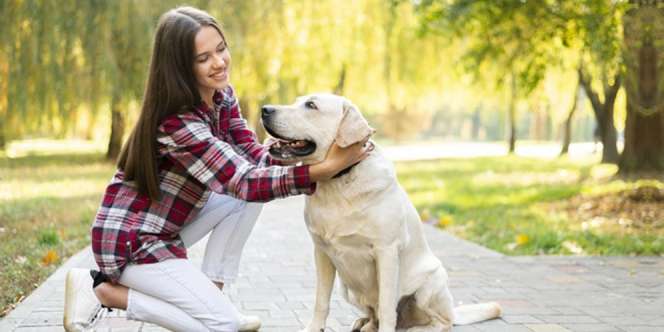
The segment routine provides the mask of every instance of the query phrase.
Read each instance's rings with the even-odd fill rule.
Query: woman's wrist
[[[325,161],[320,163],[310,165],[309,170],[310,182],[317,182],[323,180],[327,180],[333,176],[333,174],[330,174],[331,172],[329,165]]]

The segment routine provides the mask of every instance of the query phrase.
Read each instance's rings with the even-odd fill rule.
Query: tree
[[[154,23],[150,22],[150,15],[144,11],[146,7],[140,5],[140,1],[134,0],[119,2],[111,2],[108,8],[107,14],[109,21],[104,26],[108,29],[107,33],[106,46],[108,51],[108,73],[111,80],[110,89],[111,130],[106,157],[114,161],[119,154],[122,146],[125,131],[127,108],[130,101],[137,100],[141,98],[148,68],[149,51],[152,32]]]
[[[602,142],[603,150],[601,162],[606,163],[617,163],[619,156],[616,144],[617,138],[617,134],[614,122],[614,107],[617,94],[621,84],[621,77],[619,73],[613,78],[613,82],[608,82],[605,75],[603,79],[603,97],[601,100],[598,92],[593,88],[591,78],[581,70],[579,72],[579,79],[582,86],[591,103],[597,122],[597,129]]]
[[[626,71],[625,85],[627,96],[627,116],[625,130],[625,147],[620,163],[620,173],[629,175],[646,172],[664,172],[664,166],[664,2],[653,0],[630,0],[631,7],[627,12],[624,19],[624,56]]]
[[[581,57],[581,68],[579,72],[581,85],[590,100],[597,123],[597,129],[603,147],[602,156],[602,162],[617,163],[619,159],[619,155],[616,144],[617,136],[614,119],[614,105],[622,80],[622,58],[620,52],[622,41],[620,34],[620,24],[625,8],[625,3],[607,0],[582,0],[569,7],[564,14],[572,23],[568,28],[568,34],[573,38],[579,39],[584,56]]]
[[[564,19],[544,3],[536,1],[504,0],[496,1],[477,1],[465,0],[453,1],[425,0],[418,5],[421,15],[421,19],[426,30],[462,40],[466,50],[459,59],[466,71],[474,74],[478,80],[492,80],[499,89],[508,86],[507,109],[509,125],[509,153],[514,151],[517,134],[516,121],[516,106],[519,99],[528,97],[544,77],[547,68],[558,61],[556,56],[562,47],[562,30],[557,27],[563,24]]]
[[[564,155],[568,153],[569,147],[571,143],[572,135],[571,133],[572,129],[572,121],[575,111],[576,113],[579,96],[579,92],[581,84],[581,73],[582,67],[578,67],[578,82],[574,91],[574,96],[572,100],[572,104],[570,108],[569,112],[564,123],[563,136],[563,141],[561,150],[560,155]]]

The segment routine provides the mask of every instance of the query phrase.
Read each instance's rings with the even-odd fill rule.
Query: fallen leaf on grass
[[[41,260],[44,266],[45,265],[50,265],[58,261],[59,259],[59,257],[56,251],[54,250],[48,250]]]
[[[515,239],[516,244],[520,246],[528,243],[530,239],[529,239],[528,235],[524,234],[518,234]]]
[[[440,217],[438,221],[438,227],[443,228],[453,225],[453,221],[451,217],[446,215],[444,215]]]

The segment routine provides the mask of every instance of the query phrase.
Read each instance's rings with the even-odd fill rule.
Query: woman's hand
[[[369,136],[364,140],[344,148],[339,147],[336,143],[333,143],[328,152],[324,161],[310,166],[310,177],[312,182],[315,182],[323,180],[328,180],[341,171],[365,159],[374,148],[373,143],[368,142]]]

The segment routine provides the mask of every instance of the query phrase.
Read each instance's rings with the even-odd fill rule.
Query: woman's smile
[[[209,76],[215,80],[219,81],[223,81],[226,80],[227,76],[227,70],[225,69],[214,73],[211,75]]]

